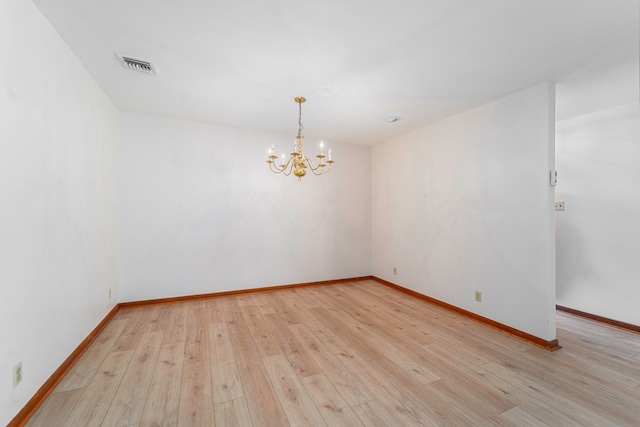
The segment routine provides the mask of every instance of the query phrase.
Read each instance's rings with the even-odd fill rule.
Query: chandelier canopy
[[[299,181],[306,175],[307,169],[311,170],[314,175],[321,175],[328,172],[334,162],[332,159],[332,151],[330,147],[328,150],[328,157],[326,161],[323,153],[324,143],[320,142],[320,154],[316,155],[319,160],[318,166],[314,166],[310,158],[303,155],[302,148],[302,141],[303,137],[302,132],[303,126],[301,120],[301,115],[302,103],[306,102],[305,97],[297,97],[293,100],[299,105],[298,133],[293,144],[293,151],[288,160],[283,152],[281,156],[281,164],[276,166],[276,160],[278,157],[275,153],[275,144],[270,147],[267,162],[271,171],[278,174],[282,174],[289,176],[292,172],[297,177]]]

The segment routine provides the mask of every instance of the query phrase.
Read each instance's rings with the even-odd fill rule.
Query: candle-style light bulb
[[[333,149],[329,148],[328,153],[328,160],[332,160],[332,150]]]
[[[285,163],[285,155],[283,152],[281,156],[282,163],[283,167]]]
[[[322,140],[320,143],[320,153],[322,156],[323,152],[323,150],[324,144]]]

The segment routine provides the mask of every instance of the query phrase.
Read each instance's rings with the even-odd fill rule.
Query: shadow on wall
[[[595,269],[591,267],[586,251],[575,248],[583,248],[586,243],[586,239],[581,234],[579,228],[566,219],[562,217],[566,213],[561,211],[556,213],[556,259],[575,265],[583,266],[578,270],[574,269],[562,269],[558,268],[556,274],[556,299],[561,300],[565,296],[573,294],[591,277],[595,274]],[[567,245],[566,242],[572,242],[571,246]]]

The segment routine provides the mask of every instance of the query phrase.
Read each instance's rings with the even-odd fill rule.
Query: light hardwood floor
[[[359,282],[250,294],[121,310],[29,421],[29,426],[323,426],[634,426],[640,426],[640,336],[558,312],[558,338],[563,349],[552,353],[493,329],[404,294],[373,281]]]

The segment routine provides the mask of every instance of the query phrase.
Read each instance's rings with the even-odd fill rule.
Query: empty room
[[[0,425],[33,426],[635,426],[640,425],[640,115],[640,1],[494,0],[311,1],[307,0],[186,1],[2,0],[0,8],[0,342]]]

